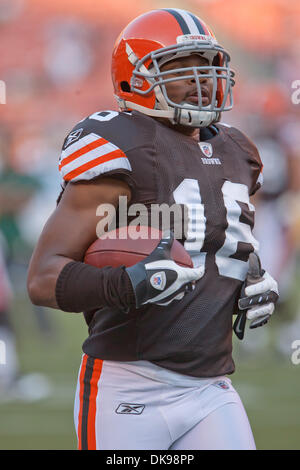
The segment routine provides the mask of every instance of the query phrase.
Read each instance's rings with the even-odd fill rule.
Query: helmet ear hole
[[[121,90],[124,92],[131,92],[131,88],[129,83],[126,81],[122,81],[120,84]]]

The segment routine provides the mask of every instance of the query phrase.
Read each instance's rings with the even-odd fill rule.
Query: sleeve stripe
[[[79,175],[86,172],[88,170],[108,161],[109,161],[120,158],[125,158],[127,161],[127,158],[123,152],[119,149],[114,150],[114,151],[94,159],[82,165],[71,171],[64,176],[64,181],[69,181],[73,179]]]
[[[70,172],[77,169],[83,165],[96,159],[112,153],[113,151],[117,150],[121,151],[123,156],[127,159],[126,155],[119,148],[109,142],[105,144],[95,148],[95,149],[91,150],[84,154],[78,157],[74,160],[67,164],[62,166],[60,170],[63,175],[65,175]]]
[[[76,151],[70,155],[65,157],[62,161],[59,166],[60,171],[62,167],[88,152],[107,143],[108,143],[108,141],[102,138],[100,138],[88,144]]]

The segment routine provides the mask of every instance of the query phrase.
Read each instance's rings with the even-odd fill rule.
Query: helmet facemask
[[[127,53],[130,61],[134,66],[131,82],[131,91],[140,95],[145,96],[154,91],[156,98],[155,110],[143,110],[144,113],[159,117],[168,117],[173,124],[180,124],[193,127],[204,127],[219,120],[221,112],[231,110],[233,105],[232,90],[234,73],[229,68],[230,56],[224,49],[211,41],[190,41],[158,49],[147,54],[139,60],[128,44]],[[169,98],[166,87],[167,83],[194,78],[197,89],[198,103],[194,104],[185,102],[177,103]],[[177,68],[162,71],[161,67],[168,62],[192,54],[198,54],[208,60],[208,65]],[[203,106],[203,101],[200,81],[205,78],[212,81],[212,96],[210,105]],[[145,90],[140,90],[145,79],[150,86]],[[176,77],[168,78],[169,74],[176,74]]]

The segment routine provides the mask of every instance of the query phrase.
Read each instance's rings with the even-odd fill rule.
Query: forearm
[[[43,272],[37,271],[31,266],[28,277],[28,293],[33,304],[59,309],[68,312],[81,312],[105,306],[115,307],[126,311],[130,306],[134,304],[134,296],[131,287],[130,281],[123,267],[115,268],[107,267],[100,269],[65,257],[55,256],[51,261],[47,263],[47,268]]]
[[[56,299],[56,284],[60,273],[64,267],[66,265],[73,260],[69,258],[56,255],[58,256],[52,256],[46,263],[40,262],[40,256],[33,256],[29,267],[27,281],[27,289],[31,302],[36,305],[59,309]]]
[[[99,220],[96,209],[102,204],[110,204],[117,208],[120,195],[126,195],[130,201],[130,188],[123,182],[108,178],[104,178],[93,182],[85,182],[73,184],[68,184],[57,207],[46,223],[33,254],[30,264],[28,276],[28,292],[31,300],[34,304],[61,309],[65,306],[67,311],[81,311],[96,308],[102,305],[122,304],[123,293],[121,281],[124,285],[124,272],[119,270],[120,282],[110,267],[100,274],[101,269],[95,268],[81,262],[87,250],[99,235],[96,231]],[[73,262],[78,264],[76,273],[80,281],[73,275],[75,267],[63,272],[66,265]],[[69,304],[66,307],[64,298],[67,291],[69,295]],[[58,304],[57,300],[57,281],[60,300]],[[113,216],[106,221],[108,225]],[[62,271],[64,278],[60,278]],[[79,300],[72,302],[73,298]]]
[[[124,266],[113,268],[108,266],[101,269],[78,262],[71,262],[66,265],[61,272],[58,277],[56,285],[56,302],[60,309],[67,312],[80,312],[106,306],[117,308],[126,312],[129,308],[135,304],[135,299],[129,278],[126,272]]]

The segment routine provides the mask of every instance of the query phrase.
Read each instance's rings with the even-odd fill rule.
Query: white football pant
[[[247,416],[239,396],[226,376],[202,379],[186,376],[157,366],[147,361],[125,362],[104,361],[83,355],[79,373],[75,400],[74,417],[79,449],[118,450],[198,450],[202,449],[231,450],[255,450],[255,444]]]

